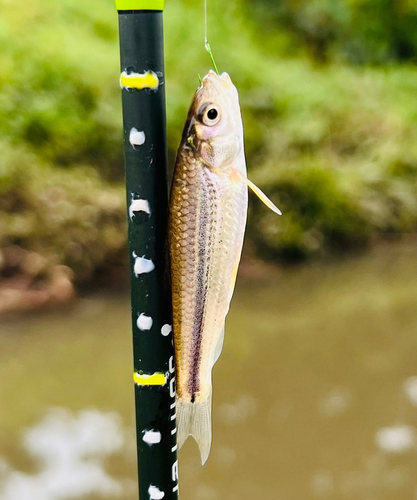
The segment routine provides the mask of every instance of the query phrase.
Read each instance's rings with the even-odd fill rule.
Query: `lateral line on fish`
[[[141,374],[138,372],[133,372],[133,379],[135,384],[144,386],[157,385],[161,386],[165,385],[167,379],[165,374],[160,372],[156,372],[153,374]]]
[[[196,273],[197,283],[194,313],[193,336],[192,363],[193,369],[190,374],[189,385],[189,389],[192,399],[199,390],[198,367],[201,356],[202,331],[204,319],[204,305],[206,300],[207,290],[207,285],[204,280],[205,266],[206,262],[208,266],[208,261],[205,262],[203,255],[207,235],[208,210],[202,198],[199,209],[200,229],[198,239],[198,246],[202,254],[198,258]]]

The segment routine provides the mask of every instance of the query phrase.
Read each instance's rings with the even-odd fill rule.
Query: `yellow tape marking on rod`
[[[158,373],[158,372],[151,375],[145,374],[141,374],[137,372],[133,372],[133,379],[135,383],[135,384],[142,385],[158,385],[162,386],[165,385],[166,381],[166,377],[164,373]]]
[[[115,0],[116,8],[118,11],[129,10],[154,10],[163,11],[164,7],[165,0]]]
[[[146,88],[156,90],[159,85],[159,79],[156,73],[152,71],[147,71],[144,73],[127,73],[126,71],[122,71],[120,78],[120,84],[121,88],[134,89],[140,90]]]

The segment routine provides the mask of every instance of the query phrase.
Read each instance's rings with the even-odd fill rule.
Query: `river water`
[[[415,500],[417,496],[417,255],[415,242],[380,245],[369,253],[335,262],[284,269],[274,268],[240,275],[227,323],[224,350],[214,370],[213,443],[209,462],[201,468],[196,444],[190,439],[179,453],[181,500]],[[98,294],[80,299],[75,305],[62,310],[10,319],[0,325],[0,500],[32,500],[137,498],[135,479],[135,456],[129,296]]]

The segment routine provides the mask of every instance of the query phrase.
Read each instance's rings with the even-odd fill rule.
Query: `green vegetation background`
[[[352,248],[362,248],[376,236],[415,231],[417,227],[417,0],[235,0],[228,2],[209,0],[209,37],[220,71],[228,71],[239,90],[246,134],[247,162],[251,179],[263,188],[285,214],[279,219],[251,198],[247,240],[261,258],[292,261]],[[0,250],[0,276],[12,276],[20,264],[12,259],[19,247],[40,255],[42,264],[30,262],[35,275],[46,275],[55,264],[64,264],[73,269],[75,283],[87,284],[104,269],[114,268],[125,263],[125,212],[124,199],[117,18],[113,1],[27,0],[18,9],[12,0],[0,0]],[[169,153],[173,162],[190,99],[198,83],[197,75],[208,71],[210,62],[203,46],[204,26],[202,1],[167,0],[165,15],[166,79]]]

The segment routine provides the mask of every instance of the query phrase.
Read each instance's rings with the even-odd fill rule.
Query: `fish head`
[[[243,127],[237,89],[226,72],[218,76],[214,71],[210,70],[208,74],[203,78],[200,86],[197,90],[190,108],[186,127],[184,131],[185,139],[195,150],[208,166],[220,170],[227,170],[243,150]]]

